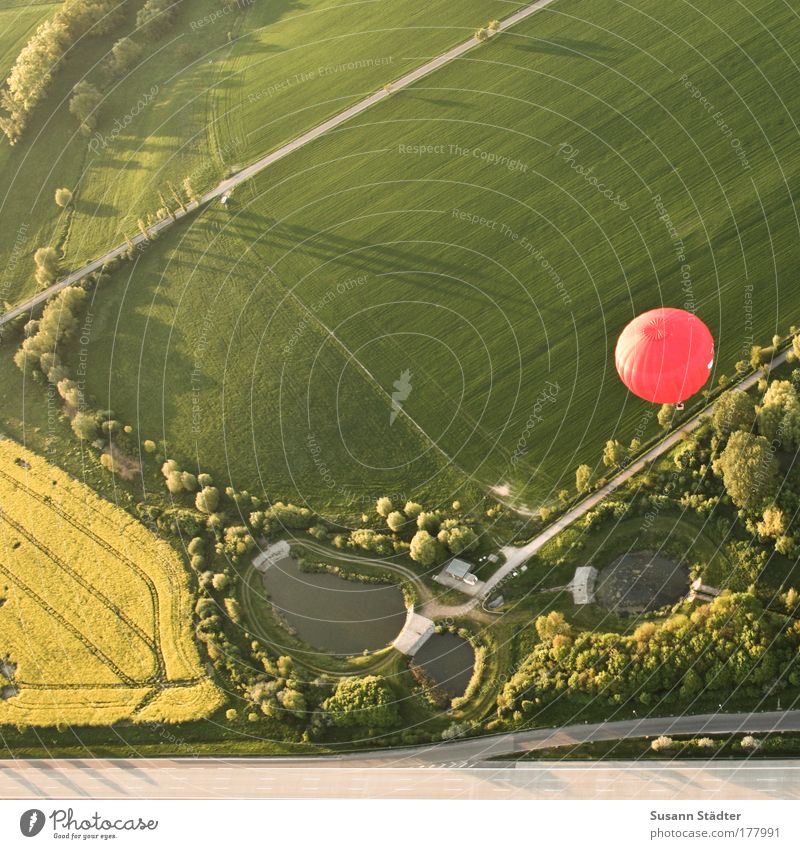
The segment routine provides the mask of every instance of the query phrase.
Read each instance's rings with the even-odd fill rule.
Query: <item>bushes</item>
[[[756,598],[745,593],[718,597],[714,602],[697,608],[689,617],[677,613],[660,623],[648,623],[629,635],[575,631],[558,612],[535,621],[541,640],[498,696],[499,713],[512,712],[525,699],[545,703],[559,696],[581,696],[619,704],[634,698],[645,705],[660,697],[691,698],[701,691],[726,695],[736,689],[739,693],[760,697],[796,660],[800,634],[795,626],[787,629],[785,618],[766,611]]]
[[[335,693],[323,703],[323,707],[326,711],[330,722],[337,727],[349,727],[382,728],[396,726],[400,720],[400,714],[391,689],[382,676],[367,676],[360,678],[356,677],[344,678],[339,681]]]

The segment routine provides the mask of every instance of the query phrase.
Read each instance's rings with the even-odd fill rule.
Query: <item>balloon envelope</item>
[[[618,339],[615,352],[615,365],[622,381],[636,395],[651,402],[676,404],[683,401],[698,391],[707,381],[713,364],[714,340],[707,326],[692,313],[676,308],[659,308],[639,315],[625,327]]]

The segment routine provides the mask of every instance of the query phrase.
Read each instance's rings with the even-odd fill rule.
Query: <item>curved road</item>
[[[150,227],[149,231],[152,236],[159,233],[203,205],[220,197],[280,160],[390,96],[394,92],[404,89],[472,49],[479,43],[472,37],[467,40],[436,57],[391,83],[389,91],[382,89],[363,99],[241,170],[206,193],[196,202],[189,203],[185,211],[177,210],[172,218],[166,218]],[[103,255],[80,268],[0,316],[0,327],[47,300],[59,291],[99,269],[106,263],[124,254],[128,249],[128,244],[124,243],[108,251]],[[506,30],[549,5],[556,0],[537,0],[501,21],[498,31]],[[130,240],[136,246],[141,245],[146,237],[140,232]]]

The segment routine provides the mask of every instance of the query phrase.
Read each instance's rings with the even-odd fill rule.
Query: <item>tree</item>
[[[153,440],[147,439],[143,443],[143,447],[146,453],[154,453],[156,450],[156,444]]]
[[[576,486],[576,490],[578,493],[582,493],[588,490],[591,479],[592,473],[590,466],[587,464],[581,464],[576,470],[575,476]]]
[[[391,511],[387,517],[387,525],[391,531],[396,533],[401,531],[406,524],[408,520],[405,514],[400,511]]]
[[[211,579],[211,583],[214,589],[218,591],[223,591],[230,585],[230,580],[227,574],[223,573],[215,573]]]
[[[97,422],[96,417],[92,414],[79,411],[74,416],[71,421],[71,426],[74,433],[82,440],[89,440],[94,439],[97,435]]]
[[[67,206],[72,202],[73,196],[72,192],[67,188],[64,187],[56,189],[54,197],[55,202],[58,206],[63,208]]]
[[[435,512],[423,511],[418,514],[416,522],[418,529],[427,531],[431,534],[437,534],[440,527],[440,521],[439,517]]]
[[[307,710],[307,705],[305,697],[302,692],[289,688],[285,688],[276,694],[277,701],[281,704],[283,708],[291,714],[299,718],[303,717]]]
[[[441,530],[436,538],[455,556],[472,550],[477,546],[479,541],[477,535],[473,529],[467,526],[460,525],[452,528]]]
[[[147,0],[137,14],[136,20],[137,28],[148,38],[157,38],[161,36],[175,17],[177,4],[172,0]]]
[[[81,132],[85,135],[90,135],[96,127],[99,107],[103,100],[103,96],[97,88],[83,79],[73,89],[73,94],[69,103],[69,112],[79,120]]]
[[[37,249],[34,255],[35,268],[35,277],[39,286],[43,288],[50,285],[57,279],[59,268],[59,255],[55,248],[47,246]]]
[[[785,533],[787,528],[786,518],[784,512],[778,507],[773,505],[766,508],[763,513],[763,520],[757,524],[758,533],[763,537],[770,537],[777,538]]]
[[[763,507],[765,500],[774,495],[778,486],[778,465],[768,440],[762,436],[756,436],[744,431],[737,431],[732,433],[724,450],[713,464],[713,472],[722,478],[726,491],[736,505],[743,509],[753,511]]]
[[[136,62],[143,52],[143,47],[138,43],[129,37],[124,37],[115,42],[111,50],[111,68],[113,72],[119,74],[125,72]]]
[[[416,502],[410,500],[406,502],[403,511],[409,518],[414,519],[423,511],[423,506]]]
[[[750,359],[750,366],[755,370],[759,369],[764,364],[764,353],[760,345],[756,345],[751,346]]]
[[[364,677],[348,677],[340,680],[334,693],[322,704],[334,726],[341,727],[349,727],[382,728],[397,725],[400,719],[399,709],[391,689],[381,676],[372,675]]]
[[[755,406],[747,393],[737,389],[732,389],[722,394],[715,404],[712,416],[713,426],[717,434],[726,435],[738,430],[751,430],[755,419]]]
[[[394,507],[391,499],[385,496],[378,499],[376,503],[376,510],[377,514],[384,518],[387,518],[389,514],[393,511]]]
[[[443,546],[436,537],[431,536],[430,532],[423,530],[419,530],[414,536],[411,541],[409,553],[411,558],[415,561],[426,567],[431,567],[441,562],[444,556]]]
[[[611,439],[606,442],[603,453],[603,462],[605,466],[610,468],[620,466],[624,460],[626,453],[624,446],[617,439]]]
[[[219,503],[220,496],[217,488],[210,486],[204,486],[201,491],[197,493],[195,501],[196,508],[200,511],[207,514],[214,513]]]
[[[787,448],[796,448],[800,443],[800,400],[793,384],[786,380],[774,380],[770,382],[761,404],[758,409],[758,425],[760,433],[768,439],[776,441]]]
[[[676,404],[662,404],[657,415],[657,421],[660,427],[667,429],[671,426],[676,410]]]
[[[198,488],[198,482],[196,476],[188,471],[183,471],[180,476],[182,487],[189,492],[195,492]]]

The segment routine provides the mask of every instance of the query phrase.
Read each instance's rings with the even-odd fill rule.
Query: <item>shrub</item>
[[[69,103],[69,110],[79,121],[81,133],[88,136],[93,132],[96,127],[99,113],[99,107],[104,97],[95,86],[83,80],[74,87],[72,96]]]
[[[674,746],[674,742],[672,738],[668,736],[663,735],[656,738],[651,741],[651,749],[655,752],[667,751]]]
[[[93,440],[97,435],[97,421],[95,415],[80,411],[75,414],[71,421],[71,426],[74,433],[82,440]]]
[[[219,503],[219,492],[215,487],[209,486],[204,486],[201,491],[197,493],[195,501],[196,508],[203,513],[211,514],[215,511]]]
[[[339,727],[359,726],[369,728],[381,728],[395,726],[400,720],[399,710],[391,689],[381,676],[374,676],[341,678],[333,695],[323,703],[323,707],[327,712],[332,723]]]
[[[57,188],[54,196],[55,202],[58,206],[63,208],[67,206],[72,202],[73,196],[72,192],[67,188]]]
[[[35,278],[40,287],[44,288],[53,283],[57,279],[59,268],[59,257],[57,251],[51,247],[44,247],[37,249],[34,255],[35,271]]]

